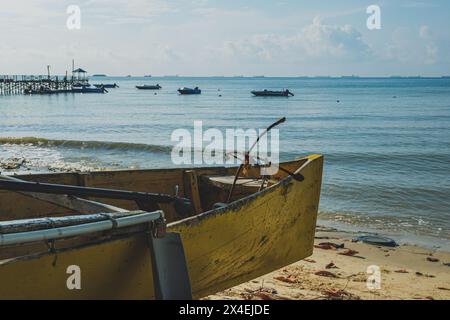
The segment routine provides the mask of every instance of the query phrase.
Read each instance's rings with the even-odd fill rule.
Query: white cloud
[[[282,12],[283,7],[272,5],[245,7],[245,2],[231,6],[224,1],[190,0],[14,0],[3,3],[0,12],[0,52],[2,56],[0,67],[4,73],[33,73],[45,71],[46,64],[51,64],[53,72],[63,72],[69,67],[72,59],[91,72],[114,74],[140,74],[144,73],[161,74],[203,75],[264,74],[281,75],[320,74],[389,74],[448,73],[450,45],[447,29],[436,19],[421,19],[422,26],[415,21],[407,21],[404,28],[397,28],[400,22],[391,20],[385,15],[382,31],[370,32],[365,29],[365,8],[343,6],[306,5],[293,9],[288,0],[283,0],[286,11]],[[66,27],[66,9],[69,4],[76,4],[81,7],[82,29],[77,31],[69,31]],[[424,6],[425,2],[402,1],[402,4],[415,7]],[[323,19],[312,18],[319,13]]]
[[[349,25],[340,26],[323,24],[319,18],[315,18],[312,24],[305,27],[298,33],[291,35],[269,34],[261,34],[233,41],[225,41],[223,45],[219,50],[224,57],[248,60],[257,59],[264,61],[276,61],[282,58],[284,62],[290,62],[303,61],[313,59],[331,58],[348,60],[363,59],[369,57],[371,53],[369,47],[364,41],[360,32]]]
[[[386,59],[394,60],[404,64],[412,63],[417,64],[432,65],[437,63],[439,58],[439,49],[435,41],[434,36],[429,26],[423,24],[418,31],[411,30],[410,28],[399,28],[394,31],[390,42],[386,48],[386,52],[380,55]]]

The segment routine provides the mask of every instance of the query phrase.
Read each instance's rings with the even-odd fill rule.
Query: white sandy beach
[[[314,254],[308,258],[254,280],[209,297],[207,299],[241,299],[258,300],[287,299],[291,300],[312,299],[328,299],[351,300],[357,299],[370,300],[386,300],[390,299],[399,300],[433,300],[450,299],[450,252],[437,252],[432,250],[410,245],[403,245],[395,248],[381,247],[360,243],[352,243],[352,234],[339,232],[319,227],[316,236]],[[375,266],[379,267],[381,279],[380,288],[368,288],[367,281],[371,274],[367,273],[369,266]],[[335,249],[332,244],[344,244],[344,248]]]

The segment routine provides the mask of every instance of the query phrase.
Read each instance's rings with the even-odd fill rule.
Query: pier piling
[[[54,77],[39,75],[35,76],[35,75],[28,76],[22,75],[0,75],[0,95],[11,95],[26,94],[32,92],[39,92],[43,93],[50,92],[54,93],[63,92],[69,92],[73,89],[75,85],[88,86],[88,78],[83,78],[81,79],[73,76],[69,78],[67,76],[63,77],[53,76]]]

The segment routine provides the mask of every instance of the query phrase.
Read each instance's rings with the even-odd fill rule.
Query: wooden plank
[[[151,254],[153,277],[155,295],[157,300],[192,300],[192,292],[186,259],[180,234],[174,233],[168,233],[162,238],[155,238],[149,235],[149,245]]]
[[[90,214],[102,212],[126,212],[127,210],[113,206],[94,201],[84,199],[72,196],[62,195],[57,195],[37,193],[27,192],[16,192],[22,195],[46,202],[77,212],[86,214]],[[2,175],[0,175],[0,179],[4,180],[21,182],[22,180],[13,177]]]
[[[191,199],[193,203],[196,214],[203,212],[200,195],[198,184],[198,179],[195,171],[193,170],[188,170],[184,172],[187,175],[190,187],[191,195]]]

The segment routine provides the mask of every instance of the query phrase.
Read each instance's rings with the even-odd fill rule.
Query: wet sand
[[[417,299],[428,300],[450,299],[450,252],[437,252],[432,250],[410,245],[402,245],[396,248],[382,247],[366,244],[352,242],[353,235],[326,228],[317,228],[314,252],[311,257],[246,283],[209,297],[206,299],[229,299],[262,300],[282,299],[297,300],[306,299],[371,300],[404,299],[413,300]],[[372,279],[377,274],[369,274],[367,268],[371,266],[377,266],[380,273],[380,289],[375,284],[369,289],[367,284],[368,278]],[[345,248],[334,248],[333,243],[339,246],[343,244]]]

